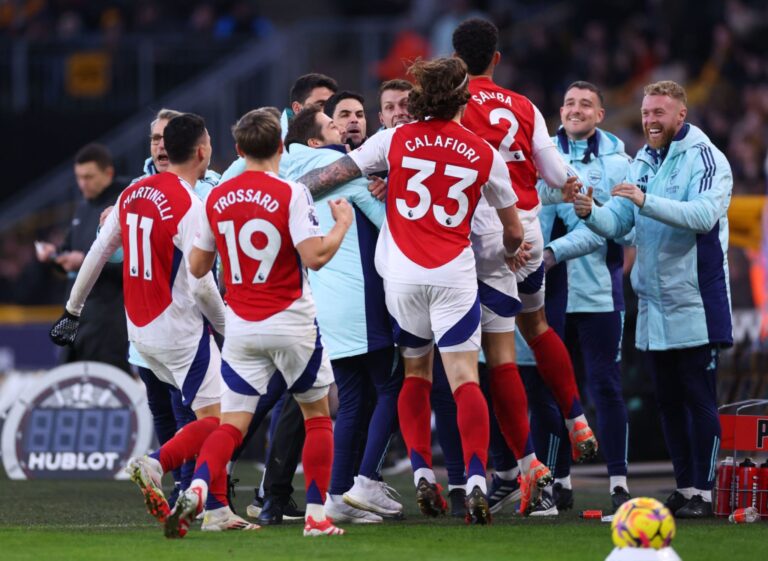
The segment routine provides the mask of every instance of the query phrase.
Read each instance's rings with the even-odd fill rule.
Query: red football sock
[[[431,439],[431,415],[430,396],[432,385],[430,381],[423,378],[410,376],[405,378],[398,399],[398,412],[400,429],[406,446],[413,470],[421,468],[432,468]]]
[[[490,370],[490,385],[492,401],[497,421],[507,444],[518,460],[527,455],[527,445],[529,441],[530,431],[527,396],[516,363],[505,363]]]
[[[457,409],[457,423],[460,434],[466,469],[466,474],[468,478],[474,475],[485,476],[488,452],[490,430],[487,403],[478,384],[474,382],[467,382],[458,387],[453,394]]]
[[[570,356],[562,340],[551,327],[543,333],[532,340],[529,345],[534,355],[540,374],[552,393],[564,417],[570,419],[582,414],[579,392],[576,384],[573,366]]]
[[[324,504],[330,481],[333,459],[333,432],[331,418],[323,416],[305,419],[305,439],[302,456],[304,470],[307,504]]]
[[[242,444],[243,437],[239,429],[229,424],[222,424],[206,439],[200,450],[197,461],[193,479],[204,479],[209,485],[208,498],[206,502],[206,509],[213,509],[228,506],[227,493],[227,476],[226,467],[234,451]]]
[[[160,462],[165,473],[179,467],[187,461],[195,458],[205,440],[219,425],[219,417],[206,417],[186,425],[159,449],[155,456]]]

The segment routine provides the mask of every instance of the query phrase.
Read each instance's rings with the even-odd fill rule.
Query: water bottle
[[[716,498],[716,508],[715,515],[719,517],[727,517],[733,512],[737,499],[734,487],[736,486],[735,467],[735,463],[733,457],[728,456],[722,461],[717,471]]]
[[[760,519],[760,515],[756,508],[752,507],[748,507],[744,508],[739,508],[735,510],[729,517],[729,522],[737,524],[748,523],[752,523]]]
[[[758,466],[749,457],[738,465],[737,473],[738,487],[738,496],[737,507],[758,507],[758,495],[757,491],[759,487],[758,476]]]

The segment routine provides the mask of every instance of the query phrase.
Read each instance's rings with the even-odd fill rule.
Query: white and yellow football
[[[631,500],[621,505],[615,514],[611,526],[613,543],[619,548],[646,548],[659,549],[670,546],[676,530],[675,520],[671,512],[660,502],[654,498],[640,497]]]

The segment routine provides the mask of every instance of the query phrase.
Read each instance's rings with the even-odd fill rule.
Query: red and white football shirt
[[[146,178],[130,186],[123,191],[104,226],[107,231],[119,227],[124,256],[123,265],[124,300],[130,339],[153,347],[180,348],[198,345],[203,329],[203,317],[192,295],[186,259],[202,220],[202,204],[187,183],[175,174],[164,172]]]
[[[389,169],[385,222],[378,240],[376,255],[376,267],[382,278],[393,282],[462,288],[476,287],[475,264],[469,238],[472,217],[482,194],[494,208],[507,208],[518,200],[510,186],[509,173],[499,153],[480,137],[453,121],[432,119],[403,125],[377,133],[359,148],[349,154],[364,174]]]
[[[537,181],[537,169],[533,158],[541,149],[554,146],[546,128],[546,124],[540,112],[527,97],[497,86],[489,77],[477,77],[469,81],[469,89],[471,96],[462,119],[462,124],[472,131],[488,141],[493,147],[498,149],[508,168],[513,187],[519,199],[517,206],[522,210],[531,210],[537,207],[539,200],[535,186]],[[478,230],[479,224],[473,229],[478,233],[485,233]]]
[[[225,299],[229,305],[227,320],[227,336],[256,333],[296,335],[297,328],[312,327],[316,315],[315,308],[304,269],[295,246],[308,238],[322,235],[309,192],[303,185],[280,179],[273,172],[247,171],[220,185],[210,193],[205,204],[207,223],[203,225],[195,245],[206,251],[218,250],[222,260],[223,277],[226,287]]]

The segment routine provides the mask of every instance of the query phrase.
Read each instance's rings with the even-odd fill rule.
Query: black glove
[[[61,317],[52,327],[49,333],[49,337],[56,345],[63,346],[73,345],[76,337],[79,325],[79,317],[72,314],[65,310]]]

